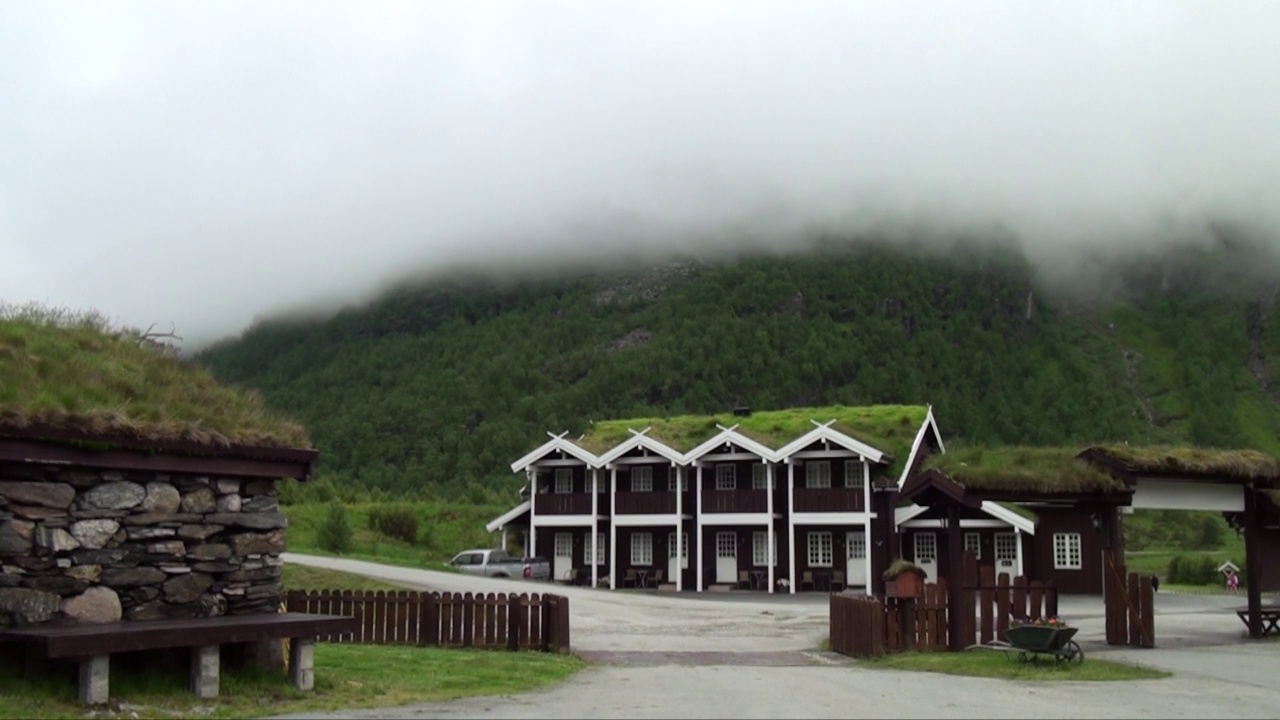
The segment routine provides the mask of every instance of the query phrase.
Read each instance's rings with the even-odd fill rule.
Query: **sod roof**
[[[744,416],[725,413],[714,415],[690,415],[665,418],[638,418],[595,422],[576,444],[598,456],[630,438],[632,430],[639,431],[650,428],[646,436],[685,454],[721,432],[720,426],[729,427],[737,426],[737,432],[764,445],[774,451],[815,429],[814,422],[824,423],[834,420],[831,428],[893,456],[890,472],[900,472],[917,433],[928,414],[928,406],[877,405],[857,407],[836,406],[760,411]]]
[[[1265,479],[1280,480],[1280,459],[1260,451],[1249,449],[1219,449],[1184,446],[1150,446],[1106,445],[1089,448],[1121,462],[1134,472],[1168,475],[1216,476],[1241,480]]]
[[[12,434],[52,432],[65,436],[140,441],[182,441],[208,446],[248,446],[290,448],[309,448],[309,439],[301,426],[266,408],[259,395],[219,384],[204,367],[181,360],[171,347],[156,343],[135,329],[115,329],[99,315],[45,309],[37,306],[0,306],[0,430]]]
[[[1019,493],[1039,495],[1069,495],[1116,491],[1125,488],[1122,481],[1076,457],[1079,448],[1006,446],[952,448],[947,453],[932,455],[923,462],[922,470],[936,468],[967,489],[1004,493]]]

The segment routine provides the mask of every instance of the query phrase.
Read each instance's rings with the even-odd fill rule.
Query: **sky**
[[[1049,265],[1086,248],[1149,245],[1201,232],[1208,217],[1233,217],[1267,229],[1280,225],[1280,3],[1254,1],[999,1],[597,2],[223,1],[219,3],[11,0],[0,3],[0,300],[94,309],[125,325],[175,327],[190,346],[240,331],[256,319],[303,307],[327,308],[361,299],[395,278],[467,262],[500,269],[757,241],[785,246],[816,229],[1001,227],[1019,236],[1034,257]]]

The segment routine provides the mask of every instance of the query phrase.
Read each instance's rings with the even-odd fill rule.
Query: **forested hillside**
[[[1069,282],[1049,287],[1020,254],[1007,248],[961,245],[930,252],[863,243],[824,246],[802,255],[759,255],[718,262],[687,259],[624,272],[578,271],[523,280],[439,279],[400,287],[371,303],[322,320],[264,322],[197,355],[221,378],[259,389],[270,403],[303,422],[322,453],[318,473],[336,484],[477,501],[511,496],[510,462],[545,439],[545,430],[581,432],[590,420],[722,411],[740,402],[761,409],[803,405],[932,402],[946,438],[953,443],[1040,443],[1185,440],[1208,445],[1245,445],[1280,452],[1280,409],[1271,390],[1280,367],[1280,329],[1272,309],[1276,272],[1270,255],[1228,244],[1131,257],[1123,267],[1090,276],[1089,292],[1063,293]]]

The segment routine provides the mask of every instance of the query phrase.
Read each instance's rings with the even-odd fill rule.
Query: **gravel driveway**
[[[1063,597],[1059,612],[1081,626],[1080,635],[1091,657],[1107,656],[1175,671],[1171,679],[1117,683],[1025,683],[864,668],[842,657],[814,651],[827,632],[827,603],[824,595],[674,595],[561,588],[556,591],[571,598],[573,648],[595,664],[559,686],[516,696],[475,698],[405,707],[282,716],[292,718],[474,718],[822,717],[1075,718],[1103,717],[1216,718],[1275,718],[1280,701],[1274,678],[1280,668],[1280,642],[1241,643],[1241,624],[1231,611],[1242,599],[1160,594],[1157,604],[1157,650],[1113,650],[1102,644],[1102,610],[1100,598]],[[285,561],[325,567],[442,591],[529,591],[529,584],[286,553]]]

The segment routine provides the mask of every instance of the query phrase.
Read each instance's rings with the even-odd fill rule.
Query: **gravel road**
[[[1152,650],[1113,650],[1101,644],[1101,599],[1063,597],[1059,611],[1079,624],[1089,657],[1110,657],[1175,671],[1170,679],[1119,683],[1024,683],[864,668],[844,658],[814,651],[827,629],[827,603],[824,595],[773,596],[740,594],[685,596],[563,588],[556,591],[570,597],[574,649],[598,663],[556,687],[515,696],[484,697],[403,707],[280,716],[290,718],[721,718],[861,717],[1040,718],[1150,717],[1155,718],[1275,718],[1280,701],[1274,678],[1280,667],[1280,642],[1244,643],[1239,640],[1241,625],[1230,609],[1242,603],[1239,598],[1159,595],[1157,633],[1160,647]],[[288,553],[285,561],[353,572],[405,584],[444,591],[498,592],[529,589],[529,584]]]

